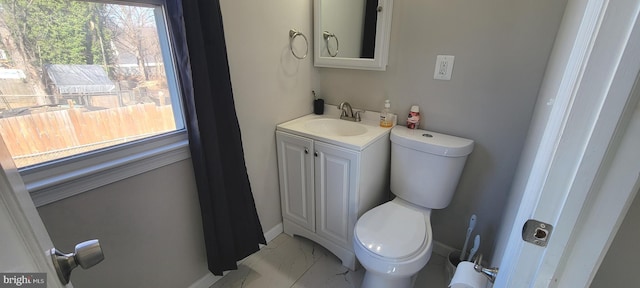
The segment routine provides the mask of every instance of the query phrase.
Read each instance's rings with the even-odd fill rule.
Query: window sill
[[[30,167],[21,171],[22,177],[36,207],[38,207],[70,197],[137,175],[186,159],[191,158],[186,131],[178,131],[127,145],[93,153],[82,157],[40,167]]]

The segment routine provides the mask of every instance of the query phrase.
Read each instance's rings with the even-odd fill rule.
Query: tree
[[[112,69],[109,70],[110,64],[114,64],[115,60],[114,54],[112,50],[112,46],[108,45],[113,39],[113,31],[107,29],[108,10],[106,5],[102,4],[92,3],[92,18],[89,23],[92,39],[91,43],[97,43],[97,45],[92,45],[92,55],[94,59],[100,59],[100,61],[93,61],[94,64],[103,64],[105,70],[110,74],[112,74]]]
[[[2,19],[10,31],[13,42],[16,43],[16,48],[26,62],[23,69],[29,72],[30,76],[38,79],[37,75],[42,73],[41,69],[44,64],[106,64],[110,59],[110,47],[100,44],[111,40],[111,32],[105,29],[105,5],[103,4],[75,1],[57,0],[0,0]]]
[[[140,7],[120,5],[106,5],[108,8],[108,27],[114,33],[113,38],[117,48],[118,46],[124,51],[133,52],[137,62],[138,68],[144,80],[150,80],[147,62],[149,57],[154,57],[154,53],[158,53],[151,47],[159,47],[159,45],[152,45],[158,42],[155,21],[155,17],[153,8]]]

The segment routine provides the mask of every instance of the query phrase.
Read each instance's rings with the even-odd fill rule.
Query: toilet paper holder
[[[482,266],[482,254],[480,254],[475,258],[474,263],[474,270],[484,275],[488,278],[491,283],[494,283],[496,277],[499,271],[499,268],[495,267],[490,268],[486,268]]]

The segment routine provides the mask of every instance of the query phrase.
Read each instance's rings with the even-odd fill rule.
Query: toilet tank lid
[[[474,146],[474,142],[475,141],[459,137],[418,129],[409,129],[404,126],[396,126],[392,129],[390,138],[391,142],[405,147],[424,152],[449,157],[460,157],[465,156],[471,153]]]

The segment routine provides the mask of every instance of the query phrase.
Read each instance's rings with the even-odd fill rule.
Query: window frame
[[[189,71],[181,71],[176,57],[188,57],[188,55],[177,55],[176,48],[177,43],[176,38],[183,35],[175,35],[169,31],[169,27],[175,25],[184,28],[184,23],[171,23],[166,2],[162,0],[132,0],[126,1],[74,0],[109,4],[132,5],[155,8],[155,16],[163,57],[167,79],[172,81],[167,81],[169,87],[176,126],[176,130],[133,141],[30,166],[20,168],[19,171],[36,207],[38,207],[95,189],[131,177],[168,165],[191,158],[188,139],[187,129],[185,124],[186,112],[183,104],[186,91],[191,91],[191,83],[179,75]]]

